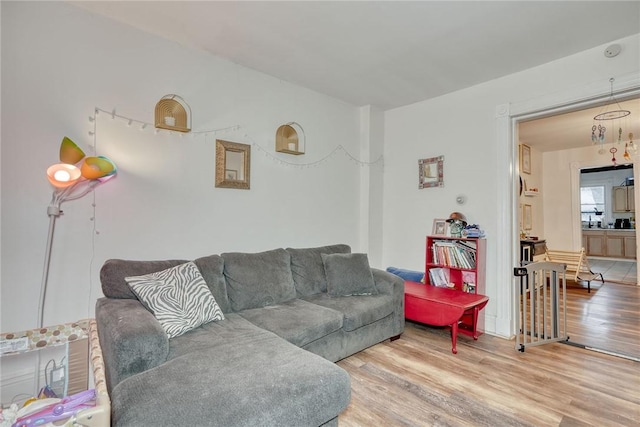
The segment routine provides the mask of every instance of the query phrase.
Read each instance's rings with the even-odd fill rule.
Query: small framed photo
[[[225,171],[225,179],[228,180],[237,180],[238,178],[238,172],[237,170],[227,169]]]
[[[532,228],[532,206],[528,204],[524,204],[523,207],[523,226],[525,230],[531,230]]]
[[[447,219],[434,219],[433,222],[432,235],[437,236],[447,236],[449,231],[449,223],[445,220]]]
[[[525,144],[520,144],[520,167],[522,172],[527,174],[531,174],[531,148]]]
[[[434,187],[444,187],[443,174],[443,169],[444,155],[436,157],[418,160],[419,166],[419,189]]]

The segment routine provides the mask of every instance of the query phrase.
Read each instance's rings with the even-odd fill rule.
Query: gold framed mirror
[[[430,158],[418,160],[419,166],[419,189],[434,187],[444,187],[443,174],[443,168],[444,156],[439,156]]]
[[[223,188],[246,189],[250,189],[250,157],[251,145],[221,140],[216,140],[216,162],[215,187]]]

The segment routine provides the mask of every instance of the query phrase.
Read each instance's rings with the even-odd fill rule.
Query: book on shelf
[[[444,240],[437,240],[432,243],[432,253],[433,263],[457,268],[472,269],[476,268],[476,247],[475,242],[470,241]]]
[[[433,268],[429,270],[430,282],[433,286],[442,287],[448,287],[450,279],[448,270],[444,268]]]

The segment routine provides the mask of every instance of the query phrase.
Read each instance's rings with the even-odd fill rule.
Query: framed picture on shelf
[[[449,223],[445,220],[447,219],[434,219],[433,222],[432,235],[439,236],[447,236],[449,231]]]
[[[520,144],[520,167],[522,172],[527,174],[531,174],[531,148],[525,144]]]
[[[443,174],[443,168],[444,156],[439,156],[437,157],[422,159],[418,160],[419,166],[419,189],[434,187],[444,187]]]
[[[523,225],[525,230],[531,230],[532,228],[532,206],[528,204],[524,204],[523,207]]]

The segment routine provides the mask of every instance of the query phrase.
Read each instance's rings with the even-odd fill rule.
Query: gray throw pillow
[[[131,289],[146,308],[152,312],[170,338],[179,336],[205,323],[224,319],[224,315],[206,284],[196,265],[192,261],[165,270],[141,276],[126,277],[125,279]]]
[[[342,244],[310,248],[287,248],[286,250],[291,256],[291,270],[298,296],[309,296],[327,292],[326,276],[322,259],[321,254],[346,253],[350,253],[351,249],[348,245]]]
[[[297,297],[290,266],[291,261],[289,253],[282,249],[276,249],[259,253],[225,253],[221,255],[224,260],[224,274],[226,279],[228,296],[233,311],[237,311],[274,305]]]
[[[354,253],[352,254],[322,254],[322,258],[327,279],[327,291],[329,295],[334,296],[373,295],[378,294],[368,260],[367,254]]]

